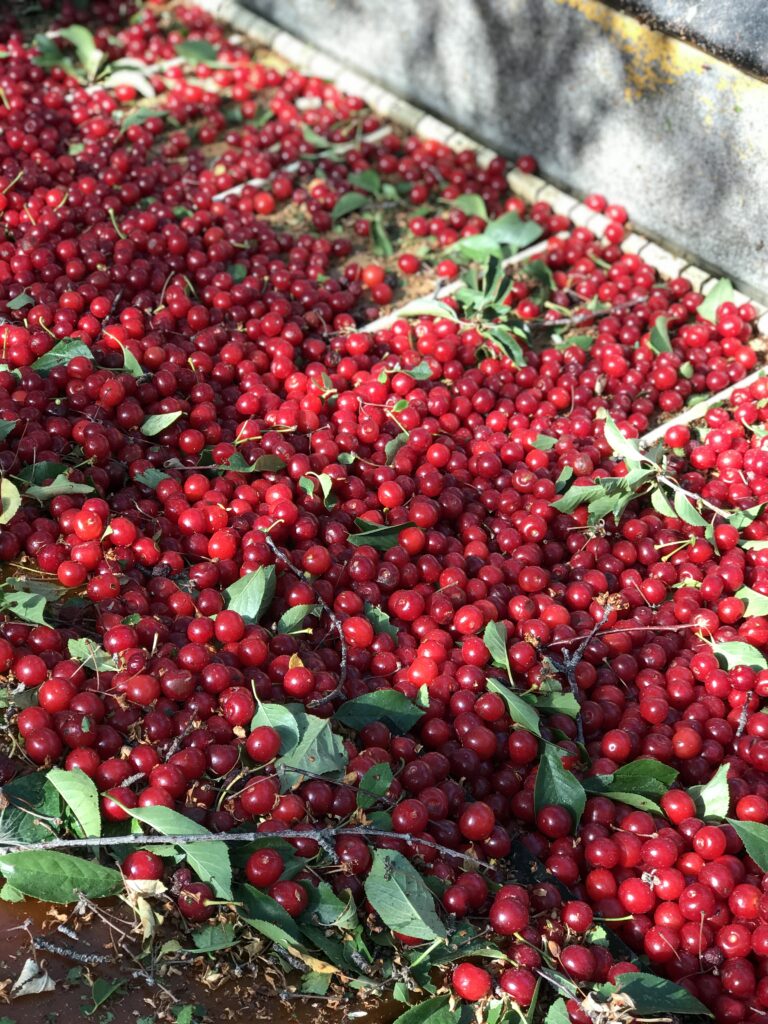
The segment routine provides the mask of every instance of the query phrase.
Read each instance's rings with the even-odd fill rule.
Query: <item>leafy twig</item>
[[[348,651],[341,622],[337,615],[317,591],[315,595],[318,603],[326,613],[339,638],[340,648],[340,660],[338,681],[336,687],[329,693],[316,700],[309,702],[306,707],[311,708],[326,704],[338,696],[344,694],[344,688],[346,680]],[[298,578],[303,582],[306,582],[305,574],[295,566],[288,556],[278,547],[268,534],[265,534],[265,542],[279,560]]]
[[[597,621],[588,634],[584,636],[574,652],[563,651],[561,658],[556,658],[551,655],[548,656],[549,661],[557,671],[565,675],[571,692],[580,707],[580,693],[576,676],[576,669],[581,660],[588,645],[597,634],[600,628],[601,623]],[[577,738],[579,743],[584,744],[584,730],[580,711],[576,718]]]

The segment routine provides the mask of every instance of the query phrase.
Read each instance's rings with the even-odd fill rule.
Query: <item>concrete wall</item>
[[[241,0],[245,5],[505,154],[535,153],[544,176],[579,195],[596,190],[627,206],[636,226],[674,250],[713,269],[723,268],[737,284],[759,297],[768,298],[768,84],[596,0]]]

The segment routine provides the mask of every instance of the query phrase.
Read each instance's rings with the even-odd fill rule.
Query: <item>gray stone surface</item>
[[[768,299],[766,260],[768,241],[768,86],[682,42],[659,34],[593,0],[268,0],[243,0],[253,9],[506,155],[534,152],[545,177],[580,196],[596,190],[627,206],[638,228],[697,264],[725,269],[742,288]]]
[[[768,4],[763,0],[733,0],[729,3],[718,0],[696,0],[692,2],[677,0],[611,0],[612,5],[635,14],[655,27],[693,42],[710,52],[742,66],[761,76],[768,76]]]

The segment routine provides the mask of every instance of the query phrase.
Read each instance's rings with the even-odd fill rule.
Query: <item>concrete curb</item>
[[[339,61],[242,7],[234,0],[198,0],[199,6],[258,44],[267,46],[305,72],[333,81],[339,88],[361,97],[374,111],[420,137],[434,139],[452,147],[476,150],[480,161],[486,164],[496,156],[495,152],[455,128],[342,65]],[[538,176],[515,168],[506,175],[510,189],[527,203],[547,202],[554,212],[568,217],[577,226],[584,226],[599,236],[608,224],[607,218],[588,207],[575,196],[565,192]],[[623,251],[638,255],[665,280],[680,276],[687,278],[695,290],[707,295],[717,282],[717,277],[667,250],[636,232],[632,232],[622,242]],[[728,399],[733,392],[761,376],[768,368],[764,366],[747,377],[659,426],[640,439],[643,444],[654,443],[672,424],[692,422],[702,417],[708,409]],[[756,326],[758,336],[768,336],[768,307],[749,295],[736,291],[733,299],[739,304],[750,302],[759,314]],[[380,329],[393,324],[401,307],[363,328],[367,331]],[[535,253],[525,249],[509,261],[517,263]],[[451,293],[449,287],[439,290],[438,296]]]
[[[498,155],[462,132],[402,99],[356,72],[343,67],[337,60],[263,18],[243,8],[234,0],[198,0],[199,6],[257,43],[270,47],[280,56],[307,72],[331,80],[340,88],[361,97],[372,109],[422,138],[434,139],[452,147],[474,149],[485,164]],[[536,175],[514,168],[507,176],[510,189],[527,203],[547,202],[555,212],[569,217],[575,225],[587,227],[599,236],[608,224],[607,218],[588,207],[576,197],[565,192]],[[640,256],[666,280],[680,275],[686,277],[695,289],[705,294],[715,285],[718,278],[633,231],[622,243],[622,249]],[[734,300],[739,304],[749,301],[758,312],[758,334],[768,334],[768,307],[750,296],[736,291]]]

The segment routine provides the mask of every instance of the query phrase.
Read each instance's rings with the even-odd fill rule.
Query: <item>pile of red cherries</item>
[[[295,851],[309,861],[321,851],[315,838],[294,833],[346,823],[355,811],[357,784],[375,763],[392,768],[390,840],[338,834],[332,886],[355,897],[365,918],[364,884],[375,844],[397,850],[445,885],[440,903],[447,922],[484,922],[506,953],[506,962],[460,961],[451,977],[456,995],[475,1002],[499,990],[528,1008],[542,967],[551,964],[580,987],[639,969],[594,940],[596,924],[612,930],[655,971],[687,987],[725,1024],[768,1021],[768,876],[747,854],[732,824],[701,819],[689,787],[704,785],[727,764],[732,819],[768,823],[768,669],[720,664],[708,641],[741,641],[767,653],[768,603],[768,427],[768,383],[755,382],[690,426],[671,425],[665,439],[680,484],[718,508],[758,509],[743,528],[718,517],[712,537],[637,500],[620,519],[589,526],[584,507],[565,514],[554,506],[564,472],[582,481],[623,472],[604,436],[603,409],[633,438],[755,369],[753,307],[723,303],[712,320],[696,313],[703,299],[684,277],[663,282],[639,256],[621,253],[626,211],[592,195],[587,204],[610,218],[602,238],[508,192],[504,164],[407,135],[331,84],[261,59],[195,8],[149,6],[129,25],[116,24],[104,3],[93,8],[95,40],[110,57],[135,57],[147,64],[156,112],[129,87],[101,88],[35,62],[36,49],[9,25],[0,66],[0,428],[0,470],[23,497],[0,531],[0,556],[10,575],[59,588],[43,619],[18,619],[8,608],[0,630],[0,664],[7,686],[35,694],[17,714],[0,768],[4,780],[53,765],[84,771],[98,787],[105,821],[126,821],[129,808],[170,807],[217,833],[248,823],[266,834],[290,830]],[[519,367],[488,346],[476,323],[439,317],[406,318],[375,332],[364,327],[419,282],[422,292],[460,273],[449,247],[486,226],[451,203],[466,194],[480,195],[492,217],[510,211],[541,224],[553,290],[543,301],[525,264],[515,268],[509,311],[544,334]],[[535,805],[534,790],[543,741],[554,742],[577,777],[606,776],[644,756],[673,766],[680,774],[653,814],[595,794],[577,823],[563,805]],[[282,744],[276,729],[251,724],[259,703],[303,703],[341,734],[349,761],[343,783],[311,778],[283,793],[273,766]],[[488,679],[503,679],[482,636],[490,622],[503,626],[513,680],[520,693],[544,688],[555,656],[589,638],[574,671],[580,716],[542,715],[542,740],[516,722]],[[375,258],[368,218],[331,216],[352,175],[369,169],[399,188],[403,205],[393,257]],[[182,916],[195,923],[225,912],[187,866],[172,874],[152,851],[136,850],[121,865],[127,878],[168,880]],[[342,702],[386,688],[426,704],[419,722],[403,735],[378,721],[353,731],[333,719]],[[248,858],[243,877],[298,917],[322,869],[284,876],[281,853],[264,847]],[[227,587],[269,565],[276,569],[276,593],[259,623],[227,607]],[[542,864],[549,881],[512,881],[504,861],[518,842]],[[184,38],[210,43],[222,68],[174,60]],[[277,633],[271,624],[302,604],[320,607],[304,632]],[[86,637],[115,662],[107,671],[71,656],[68,642]],[[390,546],[361,544],[359,522],[394,528]],[[655,351],[649,334],[663,316],[672,351]],[[578,999],[568,1000],[572,1024],[590,1020]],[[553,336],[564,310],[574,313],[574,328]],[[452,850],[494,865],[473,869]]]

